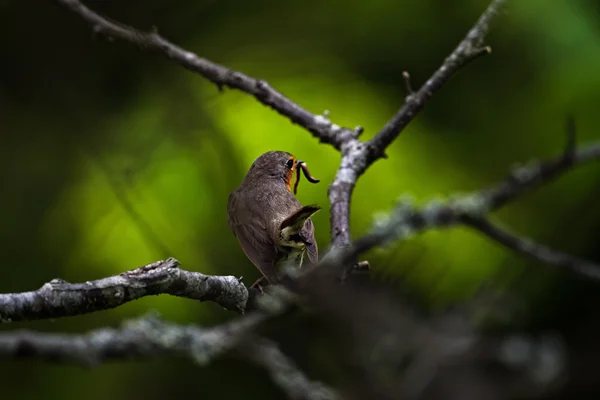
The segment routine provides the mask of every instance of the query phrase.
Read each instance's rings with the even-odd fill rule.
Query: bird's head
[[[317,183],[320,181],[312,177],[304,161],[297,160],[295,156],[290,153],[282,151],[269,151],[258,157],[253,163],[246,176],[245,181],[249,182],[253,182],[257,180],[272,179],[283,182],[288,190],[292,191],[292,187],[294,172],[298,173],[297,174],[296,182],[293,186],[293,193],[296,193],[298,184],[300,179],[300,174],[299,169],[302,170],[307,180],[312,183]]]

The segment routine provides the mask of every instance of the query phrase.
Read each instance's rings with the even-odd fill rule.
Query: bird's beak
[[[300,160],[299,159],[296,163],[296,168],[295,168],[297,176],[296,181],[294,187],[294,194],[298,193],[297,192],[297,188],[300,180],[300,173],[299,169],[302,169],[302,171],[307,180],[312,183],[317,183],[321,181],[315,178],[311,175],[305,162]]]

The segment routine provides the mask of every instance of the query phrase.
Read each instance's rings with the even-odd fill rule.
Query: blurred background
[[[98,279],[174,255],[185,269],[206,273],[243,276],[248,283],[259,277],[227,226],[226,206],[229,193],[239,184],[252,161],[266,150],[286,150],[306,161],[321,184],[301,183],[298,196],[302,203],[318,203],[325,208],[313,218],[321,256],[330,244],[327,190],[339,162],[339,153],[242,92],[226,90],[221,94],[214,85],[157,55],[123,42],[97,38],[79,18],[49,1],[0,0],[0,45],[4,55],[0,67],[0,205],[1,293],[33,290],[55,277],[74,282]],[[389,159],[378,161],[359,181],[352,203],[352,238],[367,232],[376,213],[389,211],[400,195],[409,194],[419,203],[492,185],[518,163],[559,154],[565,142],[565,122],[569,113],[575,117],[580,145],[600,137],[600,3],[593,0],[511,2],[496,22],[487,41],[494,51],[464,68],[433,99],[388,150]],[[447,2],[442,0],[306,1],[301,2],[184,0],[94,1],[85,3],[106,16],[146,31],[155,26],[167,39],[213,61],[263,79],[312,112],[328,110],[333,123],[365,127],[364,140],[375,134],[402,104],[405,95],[401,71],[410,71],[414,88],[419,87],[455,47],[489,3],[485,0]],[[391,283],[434,310],[470,298],[482,285],[492,282],[496,290],[518,296],[528,311],[511,315],[510,324],[527,330],[556,329],[578,343],[583,324],[593,320],[600,301],[598,285],[564,274],[515,254],[465,228],[431,232],[392,247],[368,253],[375,280]],[[185,359],[109,364],[90,370],[25,361],[0,363],[3,398],[157,398],[196,395],[223,398],[282,398],[263,372],[235,359],[224,359],[201,369]],[[583,167],[496,213],[495,220],[552,247],[600,262],[600,249],[595,238],[600,232],[600,167]],[[236,316],[215,306],[161,295],[136,301],[118,309],[62,320],[2,325],[1,330],[24,328],[53,331],[83,332],[156,310],[169,321],[213,325]],[[576,393],[583,395],[596,376],[589,370]],[[322,346],[314,345],[308,354],[320,365]]]

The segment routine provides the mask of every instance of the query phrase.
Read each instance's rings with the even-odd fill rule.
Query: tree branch
[[[473,228],[495,241],[510,249],[548,265],[564,268],[586,277],[596,280],[600,280],[600,266],[583,259],[559,252],[541,244],[536,243],[527,238],[519,237],[509,233],[495,225],[485,218],[463,218],[462,223]]]
[[[266,315],[255,313],[207,330],[196,326],[183,326],[164,322],[156,317],[145,317],[128,321],[119,329],[102,328],[85,334],[60,334],[36,332],[27,330],[0,333],[0,359],[30,359],[53,362],[76,364],[84,366],[96,366],[105,362],[156,358],[168,356],[181,356],[190,358],[196,363],[203,366],[234,348],[239,348],[247,360],[267,370],[274,383],[282,389],[291,400],[332,400],[340,398],[334,391],[322,383],[311,381],[278,347],[274,341],[252,336],[252,332],[263,320]]]
[[[110,361],[159,357],[171,354],[190,357],[199,364],[204,365],[216,357],[233,348],[265,318],[263,314],[254,313],[237,319],[229,323],[209,329],[204,329],[194,326],[181,326],[165,323],[157,317],[145,317],[126,321],[120,329],[104,328],[92,331],[86,334],[60,334],[36,332],[27,330],[0,333],[0,357],[4,359],[32,359],[66,363],[73,363],[85,366],[93,366]]]
[[[416,116],[424,107],[426,102],[462,67],[479,56],[491,52],[490,47],[483,47],[483,42],[492,21],[505,0],[493,0],[486,10],[466,36],[438,69],[417,92],[412,92],[409,73],[403,73],[407,93],[406,102],[398,112],[373,139],[365,143],[349,136],[347,140],[343,142],[341,147],[342,159],[333,183],[329,188],[329,198],[331,205],[330,221],[332,244],[336,246],[347,246],[350,242],[350,202],[353,190],[359,177],[378,159],[384,157],[386,148],[398,137],[401,132]]]
[[[339,150],[346,139],[356,137],[356,131],[341,127],[332,123],[326,116],[315,115],[303,108],[269,85],[266,81],[253,78],[205,59],[172,43],[155,32],[143,32],[121,23],[112,22],[85,6],[78,0],[53,0],[77,15],[90,25],[95,33],[103,34],[110,38],[123,40],[137,45],[142,49],[153,50],[178,63],[185,68],[202,76],[217,85],[220,89],[227,87],[245,92],[253,96],[261,103],[273,109],[293,122],[306,129],[322,142],[330,144]]]
[[[488,189],[454,197],[446,203],[436,200],[418,209],[414,207],[409,199],[402,200],[390,215],[377,221],[370,234],[354,242],[349,251],[344,253],[345,262],[351,262],[351,258],[372,248],[400,239],[404,239],[427,229],[463,224],[480,229],[486,225],[480,221],[485,215],[503,206],[529,191],[548,183],[577,166],[590,162],[600,160],[600,142],[596,142],[576,150],[570,149],[559,157],[554,159],[533,163],[515,170],[506,180]],[[520,248],[519,251],[556,266],[563,266],[594,279],[600,278],[600,267],[587,261],[553,251],[544,255],[536,254],[536,250]],[[488,230],[485,234],[512,248],[518,245],[513,238],[503,235],[501,241],[497,230],[492,233]],[[551,251],[544,247],[538,248],[541,251]]]
[[[158,261],[136,269],[98,280],[72,284],[60,279],[55,279],[45,284],[39,290],[22,293],[0,294],[0,322],[43,319],[77,315],[114,308],[130,301],[151,295],[166,294],[203,301],[214,301],[226,309],[244,313],[249,297],[248,290],[238,278],[231,276],[212,276],[180,269],[178,260],[171,258],[164,261]]]
[[[245,358],[262,367],[267,370],[273,382],[277,384],[287,394],[290,399],[297,400],[335,400],[340,399],[339,395],[334,391],[320,382],[313,382],[280,350],[276,343],[270,340],[262,338],[255,338],[249,345],[241,349]]]
[[[573,168],[589,162],[598,160],[600,157],[600,142],[596,142],[576,150],[571,148],[569,143],[563,154],[550,160],[530,164],[514,170],[504,182],[482,193],[481,194],[485,202],[489,204],[492,209],[498,209],[524,192],[538,187],[543,184],[548,183],[552,181]]]
[[[446,59],[438,69],[416,93],[407,93],[406,102],[398,112],[368,144],[370,152],[370,157],[368,165],[377,159],[384,156],[385,150],[399,135],[408,124],[424,107],[426,102],[462,67],[479,56],[491,53],[491,48],[483,46],[484,40],[489,30],[490,25],[505,0],[493,0],[466,36]],[[406,82],[408,75],[403,75]],[[410,89],[410,85],[406,86]]]

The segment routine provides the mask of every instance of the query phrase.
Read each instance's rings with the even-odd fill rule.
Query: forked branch
[[[486,216],[522,195],[552,181],[576,167],[590,162],[600,160],[600,142],[596,142],[579,149],[573,149],[570,138],[566,151],[556,158],[538,162],[516,169],[503,182],[486,189],[462,195],[456,195],[447,201],[435,200],[422,207],[414,207],[409,199],[401,200],[390,216],[379,221],[368,235],[354,242],[347,256],[360,254],[376,246],[407,238],[425,230],[462,224],[472,227],[492,239],[513,250],[534,258],[543,263],[564,268],[589,278],[600,279],[600,267],[590,262],[511,235],[486,221]]]
[[[408,73],[402,73],[407,93],[406,101],[395,116],[389,121],[375,137],[366,143],[354,138],[349,137],[342,147],[342,160],[333,183],[329,188],[329,198],[331,205],[330,221],[332,242],[333,246],[347,246],[350,242],[350,206],[353,190],[359,177],[378,159],[384,157],[387,148],[424,107],[427,101],[461,68],[479,56],[489,53],[491,49],[483,44],[491,23],[505,0],[493,0],[486,10],[466,36],[431,77],[426,82],[418,91],[413,91]]]

